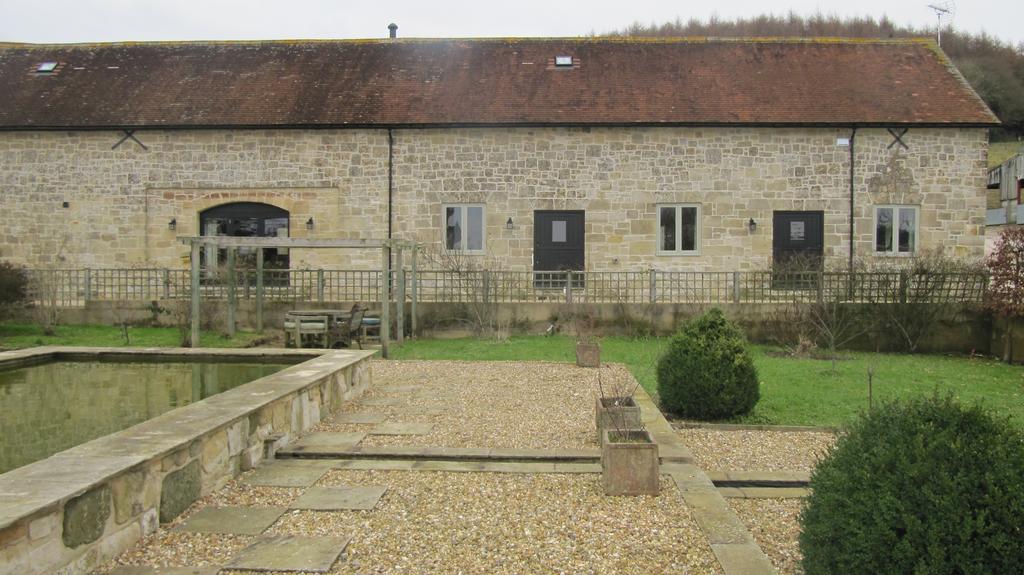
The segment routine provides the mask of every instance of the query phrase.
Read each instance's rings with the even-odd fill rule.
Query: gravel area
[[[811,471],[820,457],[835,440],[834,434],[823,432],[741,431],[721,431],[695,428],[676,430],[683,442],[693,453],[700,466],[706,470],[767,471]]]
[[[547,572],[586,573],[715,573],[720,571],[707,543],[671,481],[664,479],[660,497],[608,497],[603,495],[599,475],[461,473],[339,470],[327,473],[320,485],[388,485],[388,491],[377,508],[371,511],[330,513],[301,512],[287,515],[271,528],[271,532],[308,535],[346,533],[354,535],[338,573],[524,573]]]
[[[433,431],[424,435],[392,436],[368,436],[361,445],[369,446],[403,445],[414,446],[563,449],[597,448],[594,431],[593,407],[597,384],[596,371],[567,364],[534,362],[378,361],[373,363],[374,386],[360,400],[345,405],[343,411],[385,414],[388,422],[434,423]],[[624,366],[613,365],[602,370],[603,383],[634,381]],[[322,423],[312,431],[369,431],[373,425],[363,425]],[[401,404],[392,406],[366,405],[365,399],[396,398]],[[414,392],[395,391],[393,387],[418,387]]]
[[[334,569],[333,574],[432,573],[592,573],[596,574],[721,573],[706,540],[670,479],[664,478],[660,497],[606,497],[601,490],[600,476],[588,474],[523,474],[337,470],[328,472],[317,485],[336,486],[388,486],[388,490],[374,510],[328,512],[288,511],[266,533],[311,536],[352,535],[351,542]],[[195,503],[185,514],[95,573],[106,574],[118,564],[162,566],[226,565],[253,537],[170,532],[173,527],[205,505],[251,504],[284,505],[301,490],[243,486],[235,480],[224,489]],[[222,571],[222,575],[247,572]]]
[[[757,542],[781,574],[801,574],[805,571],[800,567],[801,556],[798,539],[800,531],[798,518],[804,500],[796,499],[728,499],[731,506],[755,538]]]

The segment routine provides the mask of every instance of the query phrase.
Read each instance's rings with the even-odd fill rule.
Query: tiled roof
[[[486,39],[137,43],[73,45],[0,45],[0,128],[203,127],[222,126],[621,125],[625,124],[990,125],[999,122],[934,44],[927,40],[787,39],[665,39],[589,38],[581,39]],[[56,71],[46,74],[34,72],[44,62],[58,62]],[[572,67],[555,66],[555,56],[572,56]]]

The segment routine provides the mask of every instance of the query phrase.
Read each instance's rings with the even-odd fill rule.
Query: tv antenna
[[[945,16],[952,16],[955,12],[955,2],[952,0],[947,0],[945,1],[927,5],[927,7],[934,11],[937,17],[937,42],[941,47],[941,32],[942,18]]]

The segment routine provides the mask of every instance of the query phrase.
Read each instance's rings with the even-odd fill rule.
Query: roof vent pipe
[[[395,39],[397,36],[397,30],[398,28],[397,24],[392,23],[388,25],[390,39]]]

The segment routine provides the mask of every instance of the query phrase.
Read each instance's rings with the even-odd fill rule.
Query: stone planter
[[[660,480],[658,446],[647,431],[639,430],[628,431],[629,436],[628,441],[621,441],[617,431],[605,429],[602,447],[602,478],[605,495],[658,495],[660,488]]]
[[[627,429],[641,429],[640,409],[632,397],[598,397],[595,402],[595,420],[599,444],[603,442],[603,434],[604,430]]]
[[[578,342],[576,346],[576,350],[577,366],[582,367],[595,368],[600,367],[600,348],[598,343],[592,343]]]

